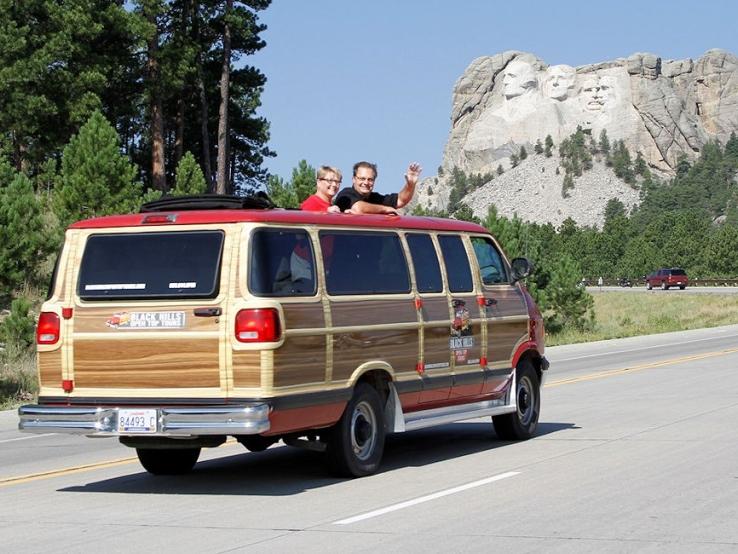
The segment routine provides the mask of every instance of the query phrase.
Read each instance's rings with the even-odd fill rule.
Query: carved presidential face
[[[612,103],[614,95],[614,83],[612,78],[606,76],[602,77],[595,76],[591,76],[585,78],[580,89],[580,94],[582,103],[585,110],[591,112],[602,112],[606,107]]]
[[[561,101],[567,98],[570,91],[575,87],[576,72],[573,67],[566,65],[556,65],[548,68],[545,78],[543,89],[545,94],[549,97],[556,100]]]
[[[516,60],[509,63],[504,71],[503,78],[503,94],[507,100],[522,95],[535,89],[537,84],[536,72],[532,65],[526,62]]]

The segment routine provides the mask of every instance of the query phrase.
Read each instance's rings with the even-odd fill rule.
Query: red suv
[[[650,274],[646,278],[646,287],[649,291],[654,287],[659,287],[663,290],[667,290],[673,286],[677,286],[682,290],[684,290],[688,283],[688,278],[685,271],[679,268],[664,268]]]

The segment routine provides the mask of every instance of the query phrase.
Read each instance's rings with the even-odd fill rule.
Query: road
[[[738,294],[738,287],[723,287],[709,286],[701,287],[689,286],[682,290],[678,288],[671,288],[665,291],[655,288],[651,290],[646,289],[644,285],[640,285],[632,287],[606,286],[599,287],[597,286],[589,286],[585,288],[589,293],[607,292],[611,292],[615,291],[620,292],[657,294],[723,294],[727,295]]]
[[[341,480],[327,476],[319,454],[282,446],[251,454],[235,443],[205,452],[192,474],[180,477],[154,477],[144,472],[128,450],[111,439],[90,439],[56,435],[36,436],[17,433],[14,413],[0,412],[0,548],[5,552],[199,552],[487,552],[494,550],[521,552],[737,552],[738,545],[738,325],[550,348],[551,369],[544,391],[539,433],[529,441],[514,443],[496,441],[489,419],[479,419],[389,437],[381,473],[363,479]]]

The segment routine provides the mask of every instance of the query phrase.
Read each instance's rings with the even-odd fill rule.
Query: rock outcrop
[[[575,68],[565,65],[548,66],[533,54],[511,51],[474,60],[456,84],[454,91],[450,135],[445,151],[443,165],[447,170],[457,166],[469,173],[489,172],[522,145],[530,146],[550,134],[556,143],[573,133],[579,125],[596,139],[604,128],[611,140],[623,140],[633,153],[640,152],[651,167],[666,174],[673,171],[681,154],[693,160],[706,141],[716,139],[724,143],[738,127],[738,57],[724,51],[712,49],[695,62],[691,60],[665,61],[652,54],[639,53],[623,59]]]
[[[474,60],[457,82],[454,88],[450,135],[445,149],[442,166],[447,176],[455,166],[468,174],[491,173],[500,165],[508,169],[511,155],[519,152],[522,145],[531,153],[535,144],[550,134],[556,145],[580,128],[597,140],[604,129],[611,141],[623,140],[634,158],[639,152],[653,171],[664,178],[672,175],[680,158],[695,159],[707,141],[717,140],[724,144],[733,132],[738,131],[738,57],[721,50],[711,50],[696,60],[663,60],[654,54],[638,53],[626,58],[576,68],[566,65],[548,65],[533,54],[511,51]],[[440,194],[433,203],[443,208]],[[530,200],[522,197],[520,213],[525,211],[522,204]],[[581,178],[576,187],[583,186],[587,179]],[[495,202],[496,194],[488,195],[490,202]],[[443,192],[442,178],[438,191]],[[425,186],[434,181],[426,179]]]

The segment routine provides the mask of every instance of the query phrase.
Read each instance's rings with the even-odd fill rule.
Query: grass
[[[0,410],[15,408],[21,404],[34,401],[38,390],[38,385],[35,361],[35,357],[31,352],[12,363],[4,362],[0,367]]]
[[[719,326],[730,324],[738,324],[738,295],[704,294],[683,294],[676,292],[654,291],[650,293],[608,292],[593,293],[594,300],[595,320],[591,329],[580,331],[568,329],[556,334],[548,334],[546,340],[547,346],[603,340],[641,335]]]

